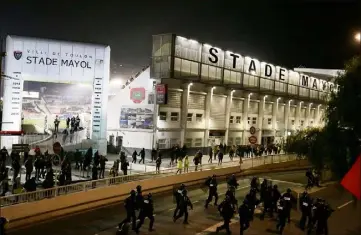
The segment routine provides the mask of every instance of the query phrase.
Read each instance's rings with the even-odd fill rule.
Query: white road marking
[[[340,209],[348,205],[353,202],[352,200],[336,208],[339,209]]]

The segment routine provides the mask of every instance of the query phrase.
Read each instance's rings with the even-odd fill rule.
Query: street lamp
[[[288,105],[290,108],[291,103],[293,100],[292,99],[288,101]]]
[[[263,110],[265,110],[265,101],[268,96],[269,95],[265,95],[263,98]]]
[[[251,97],[253,93],[249,93],[248,96],[248,106],[247,106],[249,109],[250,101],[250,97]]]
[[[356,41],[357,42],[361,42],[361,33],[359,32],[355,34],[354,38]]]

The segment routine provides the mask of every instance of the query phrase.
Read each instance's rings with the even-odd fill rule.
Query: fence
[[[164,176],[180,173],[177,168],[169,168],[163,170],[144,173],[114,177],[91,181],[87,181],[79,183],[63,186],[53,187],[53,188],[18,194],[1,197],[0,200],[1,207],[9,206],[21,203],[31,202],[53,197],[79,192],[121,184],[126,182],[159,177],[166,177]],[[298,159],[295,154],[284,154],[280,155],[268,155],[255,158],[245,159],[241,165],[241,169],[248,169],[253,167],[275,163],[290,161]],[[206,164],[195,166],[191,166],[187,169],[181,169],[186,173],[223,168],[239,165],[239,161],[232,161],[234,162],[229,162],[219,165],[215,163],[213,164]]]

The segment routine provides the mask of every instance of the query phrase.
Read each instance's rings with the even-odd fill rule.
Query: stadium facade
[[[100,45],[32,38],[12,36],[7,36],[5,43],[6,56],[4,61],[2,79],[2,96],[3,102],[2,131],[19,131],[27,124],[34,126],[39,133],[54,130],[54,122],[56,115],[60,120],[59,130],[66,128],[65,119],[79,116],[81,128],[88,133],[84,138],[92,139],[94,148],[105,154],[107,144],[106,137],[108,92],[110,59],[110,47]],[[1,145],[8,148],[19,142],[20,138],[16,136],[1,136]]]
[[[182,146],[184,144],[191,148],[198,148],[211,146],[215,144],[239,145],[280,143],[294,132],[304,128],[322,126],[326,102],[331,91],[335,88],[333,81],[339,70],[311,69],[297,69],[291,70],[206,44],[172,34],[164,34],[153,36],[152,64],[135,77],[130,79],[121,91],[109,98],[108,121],[108,140],[111,145],[120,145],[129,150],[142,148],[149,149],[153,148],[168,149],[177,144]]]

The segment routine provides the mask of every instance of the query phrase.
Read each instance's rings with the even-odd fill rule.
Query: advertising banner
[[[168,98],[168,88],[167,84],[157,84],[156,87],[156,104],[167,104]]]

